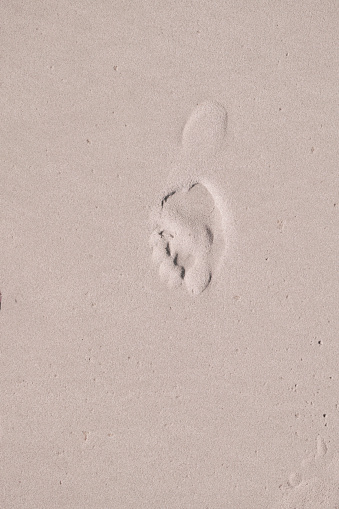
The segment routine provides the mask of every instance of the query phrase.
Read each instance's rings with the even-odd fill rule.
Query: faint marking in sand
[[[323,438],[319,435],[317,438],[316,453],[310,455],[301,462],[301,467],[298,471],[291,474],[286,484],[283,488],[283,495],[282,500],[275,505],[273,509],[339,509],[339,455],[332,455],[332,458],[328,458],[328,452],[326,444]]]
[[[220,149],[225,138],[227,127],[227,114],[225,108],[219,103],[215,101],[205,101],[198,105],[194,110],[185,125],[182,135],[182,148],[188,157],[194,160],[201,158],[208,157]]]

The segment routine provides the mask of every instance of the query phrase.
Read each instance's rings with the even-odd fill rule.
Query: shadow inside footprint
[[[196,183],[187,190],[172,191],[162,200],[155,227],[150,239],[153,261],[159,265],[159,273],[162,280],[171,288],[179,287],[183,282],[189,294],[194,296],[203,292],[211,282],[215,258],[220,256],[221,243],[223,244],[221,224],[218,210],[211,194],[203,184]]]

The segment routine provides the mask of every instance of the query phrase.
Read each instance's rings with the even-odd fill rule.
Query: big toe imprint
[[[183,284],[190,295],[195,296],[203,292],[208,286],[212,280],[212,276],[223,250],[224,242],[220,213],[211,194],[203,184],[195,183],[187,190],[179,189],[168,194],[161,202],[161,209],[156,220],[155,228],[151,235],[150,240],[153,261],[159,266],[159,274],[162,281],[166,282],[170,288],[175,288]]]

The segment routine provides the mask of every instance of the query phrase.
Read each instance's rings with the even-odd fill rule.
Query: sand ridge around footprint
[[[224,108],[218,103],[207,101],[197,106],[188,120],[183,131],[181,157],[175,169],[170,175],[170,182],[158,203],[154,208],[151,216],[152,228],[150,243],[154,263],[158,265],[160,278],[171,288],[177,288],[183,284],[190,295],[195,296],[200,294],[208,287],[221,264],[227,243],[227,213],[220,191],[204,175],[204,170],[222,144],[225,134],[227,117]]]

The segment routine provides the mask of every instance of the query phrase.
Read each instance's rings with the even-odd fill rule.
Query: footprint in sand
[[[184,284],[189,295],[198,295],[208,287],[218,270],[227,246],[227,232],[230,228],[230,215],[226,210],[225,202],[218,188],[208,176],[215,155],[220,149],[225,137],[227,118],[226,111],[219,103],[208,101],[197,106],[185,125],[182,136],[182,145],[178,164],[172,169],[168,187],[162,194],[151,215],[152,229],[150,240],[153,261],[158,265],[160,278],[172,289]]]
[[[274,509],[339,509],[339,456],[328,457],[327,448],[325,443],[321,436],[317,436],[317,450],[316,454],[312,454],[302,462],[301,467],[298,471],[291,474],[286,484],[283,488],[284,492],[282,500],[274,506]]]

